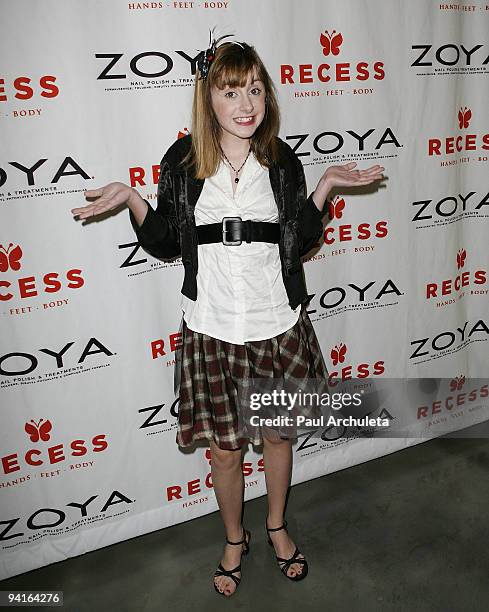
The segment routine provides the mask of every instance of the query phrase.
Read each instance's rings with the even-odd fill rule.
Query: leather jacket
[[[141,247],[149,254],[160,259],[170,259],[181,256],[184,269],[184,279],[181,293],[195,301],[197,296],[198,246],[194,210],[205,180],[195,179],[187,168],[177,165],[190,149],[191,135],[187,135],[172,143],[161,161],[157,193],[157,206],[155,211],[148,203],[148,211],[141,226],[138,226],[133,214],[129,208],[130,220]],[[291,309],[308,300],[301,258],[317,243],[323,231],[322,219],[326,211],[320,212],[312,199],[312,194],[307,198],[305,177],[302,163],[287,143],[278,137],[281,161],[273,162],[269,170],[269,178],[277,205],[280,229],[279,249],[283,280]],[[239,246],[230,246],[227,248],[239,248]]]

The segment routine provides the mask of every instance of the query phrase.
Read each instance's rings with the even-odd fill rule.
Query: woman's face
[[[228,86],[221,90],[214,86],[211,89],[211,96],[212,106],[219,124],[224,132],[241,139],[249,139],[254,133],[263,120],[265,113],[265,88],[263,82],[257,79],[256,73],[250,73],[244,87],[236,87],[232,88]]]

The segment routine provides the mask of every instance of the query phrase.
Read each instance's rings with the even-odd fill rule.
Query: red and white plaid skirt
[[[261,378],[295,379],[310,378],[327,380],[328,373],[313,326],[303,305],[298,320],[292,328],[270,339],[247,342],[243,345],[238,345],[190,330],[182,318],[182,347],[178,351],[175,368],[175,391],[179,397],[178,428],[176,438],[177,444],[182,447],[191,446],[196,440],[203,439],[213,440],[222,449],[234,450],[249,442],[260,446],[264,440],[258,432],[251,438],[243,434],[238,422],[238,382],[250,377]]]

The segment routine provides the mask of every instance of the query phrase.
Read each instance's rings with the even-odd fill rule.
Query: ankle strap
[[[244,528],[243,529],[243,538],[241,541],[237,542],[232,542],[226,538],[226,542],[229,544],[233,545],[237,545],[242,544],[246,542],[246,534]]]
[[[282,526],[275,528],[268,528],[267,524],[266,527],[267,532],[275,532],[284,529],[286,530],[287,525],[287,521],[285,519],[282,525]]]

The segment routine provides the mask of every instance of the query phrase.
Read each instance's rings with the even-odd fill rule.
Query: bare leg
[[[221,449],[211,440],[211,466],[212,482],[224,524],[227,539],[233,542],[237,542],[243,539],[243,530],[241,524],[243,502],[244,484],[242,469],[242,450],[233,451]],[[228,570],[239,565],[243,546],[226,544],[221,561],[224,568]],[[219,590],[228,596],[235,592],[236,583],[230,578],[225,576],[219,576],[213,579]],[[240,577],[240,572],[235,572],[236,577]]]
[[[290,440],[264,438],[264,445],[263,452],[268,501],[268,508],[267,527],[272,528],[280,527],[283,523],[286,497],[290,481],[292,462],[292,444]],[[295,550],[295,545],[285,530],[269,533],[272,540],[277,556],[287,559],[291,557]],[[294,563],[289,568],[287,574],[292,577],[302,572],[302,564]],[[302,554],[297,558],[304,558]]]

